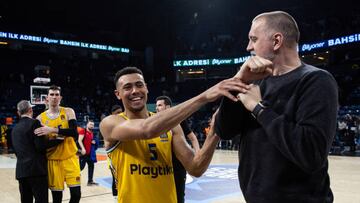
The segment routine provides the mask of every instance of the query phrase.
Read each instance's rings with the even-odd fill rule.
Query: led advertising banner
[[[300,51],[303,52],[310,51],[316,49],[325,48],[339,45],[348,44],[360,41],[360,34],[354,34],[346,36],[330,39],[323,41],[307,44],[303,44],[301,47]]]
[[[14,40],[20,40],[34,42],[46,44],[50,44],[61,45],[71,47],[87,48],[92,49],[98,50],[109,51],[114,52],[129,53],[130,50],[128,48],[124,48],[107,45],[91,43],[77,41],[73,41],[61,39],[53,39],[45,37],[30,35],[22,34],[18,33],[4,32],[0,31],[0,38],[2,38]]]
[[[226,58],[218,59],[220,58],[200,59],[178,60],[174,60],[173,63],[173,67],[178,68],[176,67],[181,67],[204,66],[211,66],[228,65],[239,64],[244,62],[251,56],[241,56],[243,57],[233,58]],[[313,43],[305,44],[299,46],[299,52],[302,53],[312,51],[318,49],[331,47],[340,45],[353,43],[358,42],[360,41],[360,33],[358,34],[354,34],[346,36],[330,39]]]
[[[212,58],[214,59],[203,59],[185,60],[179,60],[173,61],[173,66],[175,67],[179,67],[202,66],[207,66],[224,65],[228,65],[239,64],[244,62],[251,56],[249,55],[250,56],[245,56],[237,58],[221,59]]]

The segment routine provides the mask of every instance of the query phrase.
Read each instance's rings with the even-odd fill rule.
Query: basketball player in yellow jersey
[[[64,189],[64,181],[70,189],[70,203],[78,203],[81,197],[80,180],[80,169],[78,157],[76,156],[77,148],[75,141],[78,136],[75,112],[72,108],[62,107],[60,106],[61,98],[62,100],[60,87],[54,85],[49,87],[47,98],[49,109],[39,115],[37,118],[42,123],[43,127],[38,128],[35,130],[35,134],[40,135],[47,135],[49,140],[57,140],[59,144],[49,149],[47,153],[48,163],[48,177],[49,187],[52,193],[53,201],[54,203],[58,203],[62,202],[62,192]]]
[[[172,151],[191,175],[198,177],[202,175],[206,170],[210,162],[219,139],[212,131],[207,137],[203,146],[199,151],[194,152],[186,141],[179,123],[196,111],[206,103],[214,101],[223,96],[225,96],[234,101],[238,100],[229,91],[240,92],[245,92],[249,87],[238,80],[233,78],[222,81],[199,95],[176,106],[165,110],[156,114],[149,113],[146,107],[148,90],[144,80],[142,72],[138,68],[132,67],[126,67],[117,72],[114,80],[116,88],[115,93],[116,97],[123,102],[124,108],[124,112],[117,115],[111,115],[103,119],[100,125],[100,130],[107,144],[107,149],[108,155],[111,160],[111,166],[117,182],[118,198],[118,203],[151,203],[155,202],[160,203],[172,203],[176,202],[176,192],[173,174],[172,159]]]

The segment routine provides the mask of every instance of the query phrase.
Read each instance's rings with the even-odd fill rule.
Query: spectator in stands
[[[47,154],[48,164],[48,177],[49,187],[52,193],[53,201],[55,203],[61,203],[64,187],[64,183],[65,181],[70,189],[70,203],[75,203],[79,202],[81,197],[80,178],[80,171],[79,160],[76,154],[78,150],[75,142],[78,138],[77,125],[75,112],[72,108],[59,106],[62,99],[60,87],[53,85],[48,88],[48,94],[46,99],[49,107],[49,109],[40,114],[37,118],[44,126],[36,129],[34,133],[40,136],[46,135],[49,140],[58,140],[62,142],[60,144],[50,149]]]
[[[47,141],[45,136],[36,136],[34,132],[35,128],[41,127],[40,121],[33,119],[33,114],[32,105],[27,100],[21,100],[17,105],[18,113],[20,117],[19,123],[15,126],[12,132],[13,145],[17,159],[16,166],[16,178],[19,182],[19,188],[22,203],[26,203],[33,202],[33,197],[36,203],[48,203],[47,161],[46,156]]]
[[[122,100],[124,107],[124,112],[118,115],[111,115],[102,120],[100,124],[100,130],[105,140],[112,144],[107,147],[108,156],[111,160],[111,165],[117,181],[118,194],[118,203],[141,202],[176,202],[176,191],[173,174],[173,169],[171,157],[173,151],[189,173],[197,177],[203,174],[207,168],[214,152],[216,145],[219,140],[212,130],[207,137],[203,146],[198,152],[194,152],[186,142],[181,128],[178,124],[196,111],[202,106],[217,99],[222,96],[226,96],[237,102],[236,97],[231,94],[230,91],[245,92],[248,87],[238,80],[234,79],[230,79],[222,81],[199,95],[176,106],[155,114],[149,112],[146,107],[148,90],[141,70],[134,67],[127,67],[120,70],[116,73],[114,81],[116,87],[115,94],[119,100]],[[141,195],[137,194],[141,191]]]
[[[355,123],[354,121],[356,130],[356,136],[355,136],[357,141],[356,142],[357,145],[360,145],[360,118],[359,116],[355,116]]]
[[[92,120],[88,120],[85,129],[80,130],[78,140],[79,145],[81,149],[80,164],[80,169],[83,170],[87,162],[88,168],[88,180],[87,185],[90,186],[97,185],[99,184],[93,181],[94,168],[94,164],[97,160],[96,159],[96,153],[95,156],[91,152],[95,153],[97,146],[96,138],[95,138],[93,133],[94,125],[94,121]]]
[[[7,137],[8,126],[7,126],[4,121],[4,124],[1,124],[1,131],[0,140],[1,146],[5,153],[7,153],[8,148],[7,139],[8,135]]]
[[[344,135],[344,139],[345,145],[350,147],[350,152],[355,152],[356,150],[356,146],[355,139],[356,131],[355,122],[353,118],[354,117],[349,114],[346,114],[345,117],[345,121],[347,126],[346,127],[346,131]]]
[[[185,191],[186,175],[186,171],[184,167],[178,159],[177,159],[175,154],[173,152],[172,157],[172,161],[174,170],[175,186],[176,184],[177,202],[180,203],[184,203],[185,199]],[[181,127],[184,133],[186,139],[189,144],[190,142],[192,146],[195,151],[196,152],[200,150],[199,142],[198,141],[196,136],[192,130],[191,130],[187,120],[183,120],[180,124]],[[167,96],[160,96],[156,98],[156,111],[159,112],[168,109],[172,106],[172,102],[170,98]]]
[[[344,135],[345,136],[347,128],[348,128],[347,125],[346,121],[343,119],[339,119],[338,123],[338,127],[339,135],[340,139],[343,139]]]
[[[300,36],[296,21],[287,13],[280,11],[259,14],[253,19],[249,35],[249,41],[247,49],[253,56],[246,60],[235,77],[251,85],[250,89],[245,93],[239,93],[238,97],[241,102],[234,102],[225,98],[222,101],[215,123],[215,131],[221,138],[230,139],[234,136],[240,134],[239,163],[238,173],[241,190],[247,202],[258,203],[299,202],[316,203],[321,202],[325,203],[333,202],[333,196],[330,186],[330,179],[328,173],[328,161],[327,157],[336,131],[336,120],[338,104],[338,93],[336,81],[327,71],[305,64],[300,60],[297,49]]]
[[[211,118],[209,118],[208,120],[208,124],[204,129],[204,133],[206,137],[210,131]]]

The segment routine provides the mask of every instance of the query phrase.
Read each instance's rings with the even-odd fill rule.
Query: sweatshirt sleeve
[[[320,169],[327,159],[328,152],[331,146],[336,129],[336,121],[338,105],[338,95],[337,84],[334,78],[328,72],[320,70],[321,71],[315,71],[309,74],[302,79],[296,93],[296,102],[294,110],[294,119],[285,114],[279,115],[269,107],[260,114],[257,119],[265,131],[271,143],[277,147],[284,156],[308,173],[312,173]]]
[[[231,139],[237,135],[241,134],[242,128],[248,124],[245,122],[249,120],[249,115],[250,115],[241,102],[234,102],[229,99],[225,97],[223,97],[220,104],[219,111],[215,118],[215,124],[214,124],[216,134],[222,139],[226,140],[230,140]]]

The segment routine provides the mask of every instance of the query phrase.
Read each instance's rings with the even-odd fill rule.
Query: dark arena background
[[[95,135],[100,139],[100,147],[97,152],[98,163],[96,163],[94,177],[99,186],[86,187],[86,178],[82,178],[82,202],[92,203],[99,202],[114,202],[111,192],[111,176],[107,165],[103,139],[99,131],[99,124],[102,118],[109,115],[112,106],[119,103],[114,94],[115,87],[113,83],[114,74],[123,67],[134,66],[142,69],[149,90],[148,101],[148,110],[155,111],[155,98],[162,95],[170,96],[175,104],[180,103],[200,93],[220,81],[232,77],[249,55],[246,49],[251,21],[257,14],[268,11],[283,10],[292,15],[298,23],[301,35],[298,49],[302,61],[330,72],[337,81],[339,92],[338,125],[335,138],[329,153],[329,173],[336,203],[356,203],[360,202],[360,113],[360,1],[324,1],[296,0],[292,1],[258,0],[185,0],[131,1],[127,0],[89,1],[42,1],[3,1],[0,5],[0,119],[1,123],[0,154],[1,202],[8,203],[20,202],[17,182],[15,178],[15,167],[16,159],[12,145],[11,132],[19,120],[16,107],[17,102],[23,99],[28,100],[34,105],[34,118],[46,109],[45,102],[48,86],[55,84],[61,87],[62,101],[61,105],[73,108],[76,112],[77,122],[80,127],[85,127],[87,120],[91,119],[95,121]],[[213,202],[245,202],[237,180],[237,167],[239,163],[237,157],[238,141],[234,139],[230,141],[220,141],[208,171],[200,179],[189,176],[185,194],[186,202],[194,203]],[[188,120],[201,145],[204,141],[209,119],[220,102],[215,102],[205,106],[191,116]],[[69,191],[65,189],[63,201],[67,202],[69,198]],[[81,177],[87,177],[87,170],[82,170]]]

